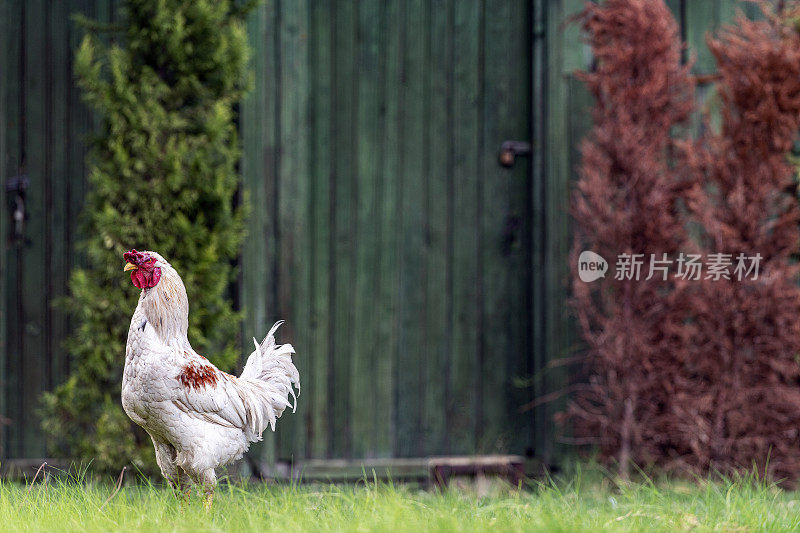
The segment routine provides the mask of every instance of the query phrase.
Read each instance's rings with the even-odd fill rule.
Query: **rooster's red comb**
[[[144,263],[149,261],[152,259],[150,254],[132,249],[133,250],[128,251],[123,254],[123,259],[126,261],[138,266],[140,266]]]

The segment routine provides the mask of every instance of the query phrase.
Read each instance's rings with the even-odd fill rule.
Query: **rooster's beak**
[[[139,268],[135,265],[129,262],[127,262],[123,270],[125,272],[138,269]]]

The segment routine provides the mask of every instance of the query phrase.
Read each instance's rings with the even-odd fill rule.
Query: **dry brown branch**
[[[47,462],[43,462],[37,470],[34,477],[28,487],[26,493],[30,493],[31,490],[37,479],[39,475],[47,465]]]
[[[108,497],[100,507],[99,510],[102,510],[108,502],[116,496],[120,489],[123,479],[123,477],[127,467],[125,465],[121,471],[119,475],[117,483],[116,488],[112,494]]]

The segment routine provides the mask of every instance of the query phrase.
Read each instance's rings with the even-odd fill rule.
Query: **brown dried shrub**
[[[762,255],[758,280],[660,280],[605,279],[588,285],[573,277],[574,308],[588,350],[589,380],[575,386],[569,408],[560,418],[571,420],[576,440],[596,443],[601,459],[617,461],[624,476],[630,462],[702,473],[711,469],[727,472],[756,465],[775,477],[795,478],[800,470],[800,292],[797,266],[791,258],[800,241],[798,202],[791,196],[793,171],[786,158],[800,125],[800,34],[792,22],[800,15],[797,2],[784,2],[779,12],[764,3],[766,19],[755,22],[740,16],[707,42],[719,65],[718,91],[722,107],[720,132],[707,127],[700,139],[675,140],[671,134],[694,110],[694,81],[681,61],[682,45],[676,23],[661,0],[608,0],[600,5],[589,4],[579,18],[597,60],[597,69],[582,76],[595,98],[594,127],[582,147],[582,162],[573,205],[576,233],[571,262],[576,270],[579,251],[590,248],[612,262],[620,254],[644,254],[643,279],[651,253],[675,260],[680,252]],[[686,229],[691,220],[701,229],[690,236]]]

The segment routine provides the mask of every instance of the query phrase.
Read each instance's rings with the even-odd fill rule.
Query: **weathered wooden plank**
[[[480,422],[477,435],[477,448],[482,454],[506,450],[504,427],[508,427],[505,412],[506,395],[497,391],[507,391],[506,377],[510,375],[513,341],[510,329],[512,318],[520,316],[519,311],[512,316],[513,299],[518,295],[513,293],[509,258],[512,252],[511,245],[519,230],[511,228],[510,184],[515,180],[524,179],[526,170],[524,160],[518,160],[513,170],[500,168],[496,158],[497,150],[504,140],[525,140],[526,132],[516,130],[515,116],[527,121],[526,106],[515,109],[519,102],[514,91],[511,72],[520,66],[515,62],[503,61],[502,58],[517,57],[513,46],[514,30],[508,26],[515,22],[509,4],[502,1],[487,0],[483,16],[482,48],[484,75],[491,83],[484,82],[481,98],[481,146],[480,161],[478,230],[480,234],[480,271],[483,278],[481,304],[481,328],[479,332],[478,371],[479,376],[477,393],[480,399]]]
[[[681,34],[683,39],[683,21],[685,9],[684,7],[685,3],[685,0],[665,0],[665,3],[672,13],[673,17],[681,28]]]
[[[402,164],[398,178],[400,185],[400,218],[399,222],[400,240],[400,283],[398,355],[397,364],[397,433],[396,454],[400,456],[418,455],[420,443],[420,421],[422,417],[423,379],[427,350],[422,335],[426,317],[424,289],[426,285],[425,246],[423,238],[424,214],[424,172],[423,163],[426,151],[424,128],[425,39],[419,34],[426,28],[425,13],[420,0],[402,3],[399,23],[402,29],[403,58],[401,67],[404,81],[400,98],[400,116]]]
[[[582,38],[580,25],[576,22],[565,23],[569,19],[565,19],[561,26],[552,30],[561,33],[563,41],[570,44],[564,46],[562,53],[562,58],[561,71],[566,75],[570,74],[577,70],[585,69],[587,65],[591,60],[591,48]],[[580,12],[585,7],[585,0],[562,0],[563,4],[564,13],[568,13],[567,17]]]
[[[302,463],[294,478],[306,482],[358,482],[366,479],[370,481],[374,479],[398,481],[424,480],[429,477],[429,470],[428,460],[424,458],[406,459],[393,459],[344,460],[338,459],[320,461],[314,460]]]
[[[764,17],[763,12],[761,8],[757,3],[753,2],[747,2],[743,0],[739,0],[739,4],[746,15],[749,18],[756,20],[762,19]],[[684,0],[688,2],[690,0]]]
[[[24,268],[22,272],[20,293],[23,323],[22,405],[20,414],[23,421],[23,456],[29,457],[45,454],[37,417],[39,395],[46,388],[48,368],[46,339],[49,334],[45,242],[43,237],[48,229],[46,217],[46,197],[49,185],[46,152],[47,132],[50,125],[47,111],[48,95],[48,61],[46,44],[48,24],[40,19],[47,8],[46,0],[36,0],[25,4],[24,16],[25,52],[25,107],[24,166],[30,180],[30,185],[26,194],[25,209],[27,216],[25,223],[26,242],[21,251]]]
[[[4,180],[11,175],[10,165],[14,149],[12,141],[15,137],[12,130],[18,122],[11,115],[14,105],[9,105],[10,88],[15,78],[15,72],[12,68],[13,39],[0,39],[0,72],[8,73],[0,81],[0,171]],[[8,316],[7,307],[8,288],[6,281],[8,272],[7,263],[7,247],[8,217],[0,217],[0,284],[0,416],[8,417],[10,413],[7,399],[9,390],[7,369],[9,362],[6,325]],[[11,35],[11,27],[16,22],[14,2],[3,2],[0,8],[0,30],[3,36]],[[0,459],[7,457],[9,432],[5,425],[0,425]]]
[[[331,214],[331,114],[331,48],[330,5],[326,2],[314,2],[311,7],[312,29],[309,34],[311,53],[310,61],[312,90],[310,115],[312,120],[311,167],[310,174],[312,193],[309,219],[312,235],[311,255],[308,259],[312,270],[312,303],[308,352],[311,369],[311,380],[304,394],[311,413],[311,420],[309,440],[311,444],[310,457],[329,457],[331,452],[328,425],[330,399],[328,385],[332,375],[330,371],[332,349],[330,324],[331,280],[332,269],[330,220]]]
[[[591,129],[592,125],[591,111],[594,104],[594,99],[587,89],[585,84],[574,76],[569,76],[566,80],[567,93],[566,100],[567,135],[569,140],[571,172],[571,178],[577,178],[580,161],[580,149],[581,143]]]
[[[564,33],[563,44],[565,50],[572,50],[582,45],[585,53],[581,55],[578,63],[573,63],[571,59],[566,59],[565,65],[563,69],[563,85],[566,91],[565,107],[563,114],[566,121],[569,151],[568,160],[570,167],[570,179],[577,179],[577,170],[580,163],[580,144],[592,125],[591,111],[593,104],[593,99],[583,83],[575,78],[575,71],[588,71],[591,67],[591,49],[583,41],[583,37],[578,30]],[[583,7],[583,0],[565,0],[565,12],[568,17],[580,11]],[[577,24],[572,29],[577,30]],[[676,16],[680,18],[680,13]]]
[[[91,19],[103,23],[108,23],[113,20],[114,12],[114,0],[88,0],[89,11],[87,14]],[[103,116],[99,113],[92,113],[91,118],[92,122],[91,127],[91,131],[96,132],[102,131]],[[111,35],[101,31],[98,36],[104,44],[110,44],[111,40]]]
[[[478,451],[503,452],[511,451],[520,452],[531,444],[530,426],[517,415],[520,407],[529,401],[530,390],[516,387],[515,378],[530,375],[530,344],[526,319],[529,312],[530,293],[529,241],[526,237],[526,227],[529,216],[529,160],[519,158],[511,170],[498,165],[497,154],[501,143],[508,139],[530,140],[530,74],[527,67],[529,41],[526,32],[530,14],[526,5],[521,3],[488,2],[486,12],[484,49],[487,81],[483,105],[484,162],[482,227],[484,246],[482,253],[482,267],[484,275],[484,328],[481,353],[483,361],[482,371],[484,433]],[[516,62],[502,61],[504,57],[519,58]]]
[[[423,431],[421,454],[442,453],[444,448],[446,425],[446,370],[451,347],[452,263],[451,231],[452,219],[452,161],[453,157],[451,93],[453,89],[452,70],[453,50],[452,34],[453,0],[431,0],[428,4],[427,82],[424,114],[427,118],[425,137],[426,152],[425,169],[425,234],[426,256],[425,319],[423,341],[427,351],[424,362],[423,403],[421,426]]]
[[[685,31],[687,46],[696,54],[697,62],[693,68],[693,72],[700,74],[710,74],[716,71],[716,63],[706,43],[707,38],[714,35],[721,25],[730,22],[738,8],[743,7],[741,3],[734,0],[716,0],[712,2],[687,2],[684,7],[685,17]],[[715,85],[706,83],[698,85],[695,92],[699,112],[693,115],[691,123],[691,130],[696,136],[705,126],[705,114],[710,112],[712,126],[719,121],[719,110],[714,108],[718,105]]]
[[[479,41],[481,9],[477,3],[455,2],[453,39],[454,43],[453,122],[453,218],[453,313],[452,356],[448,373],[447,424],[447,453],[472,453],[475,449],[475,438],[481,423],[479,415],[480,399],[476,391],[478,382],[479,332],[482,326],[480,318],[480,300],[482,293],[482,280],[479,268],[480,237],[476,222],[479,218],[479,176],[474,169],[481,168],[480,100],[481,70]]]
[[[309,155],[308,114],[309,93],[308,72],[308,41],[309,7],[307,1],[281,3],[279,47],[281,59],[279,87],[278,91],[280,120],[279,142],[278,209],[279,222],[278,261],[278,316],[287,319],[286,330],[282,333],[301,353],[294,361],[302,377],[311,375],[308,357],[303,352],[309,344],[307,325],[310,321],[310,266],[307,259],[310,254],[310,235],[307,225],[309,214]],[[288,413],[282,421],[278,434],[281,458],[305,457],[307,438],[305,418],[311,415],[308,402],[299,402],[295,413]]]
[[[350,408],[353,435],[352,452],[354,457],[373,457],[377,455],[377,433],[373,425],[375,405],[369,400],[385,383],[378,383],[373,375],[376,357],[387,356],[376,351],[377,305],[375,295],[380,277],[376,265],[380,254],[381,234],[376,230],[380,214],[379,200],[382,183],[380,170],[384,154],[383,133],[385,125],[381,110],[383,104],[385,67],[383,61],[384,35],[386,27],[386,19],[382,3],[363,2],[358,5],[357,96],[357,120],[356,124],[357,146],[356,188],[357,193],[355,238],[357,242],[354,288],[354,332],[350,382]]]
[[[545,186],[543,191],[545,220],[544,227],[546,242],[544,253],[544,296],[545,300],[544,349],[541,363],[566,356],[569,344],[568,293],[569,282],[567,265],[570,242],[569,217],[565,206],[569,205],[569,183],[570,169],[566,119],[563,113],[566,91],[563,73],[563,49],[573,43],[565,43],[563,33],[559,31],[559,25],[570,13],[566,12],[563,1],[547,2],[545,7],[547,63],[549,72],[561,72],[562,76],[548,76],[546,86],[545,144],[543,148],[545,152],[544,168]],[[567,374],[561,370],[548,373],[544,393],[562,389],[566,384]],[[563,407],[563,401],[546,405],[542,417],[536,420],[546,426],[548,435],[552,435],[552,415]],[[545,439],[541,455],[547,463],[555,453],[552,439]]]
[[[505,429],[507,448],[515,453],[529,452],[533,444],[533,427],[528,418],[519,410],[533,398],[533,391],[528,385],[520,385],[520,379],[529,377],[533,371],[533,341],[528,321],[531,311],[531,287],[533,283],[531,263],[531,159],[525,158],[512,170],[512,178],[509,182],[509,216],[503,229],[500,252],[508,257],[508,267],[511,283],[509,299],[511,299],[509,329],[512,341],[510,358],[511,370],[504,380],[508,391],[505,416],[509,418],[509,428]],[[509,99],[515,100],[517,109],[502,125],[501,138],[513,133],[531,142],[533,130],[530,121],[531,113],[531,63],[525,60],[510,72],[510,85],[512,93],[520,95]],[[529,24],[532,16],[530,3],[525,5],[512,3],[511,19],[520,21],[515,30],[515,35],[510,45],[516,57],[527,57],[530,45]],[[569,68],[580,68],[586,60],[587,52],[576,29],[572,29],[568,35],[574,35],[575,49],[580,51],[575,64],[570,64]],[[508,179],[508,175],[501,171],[500,180]],[[519,113],[519,109],[525,109],[524,115]],[[495,146],[493,155],[498,154]]]
[[[69,73],[67,88],[68,95],[67,122],[69,144],[66,153],[67,159],[66,170],[69,177],[66,181],[68,201],[67,224],[67,240],[65,244],[69,254],[70,266],[83,265],[80,248],[76,245],[79,239],[79,215],[84,204],[88,181],[87,167],[85,163],[91,140],[93,116],[82,99],[81,89],[75,84],[72,71],[74,54],[83,37],[83,29],[74,21],[70,21],[68,25],[69,31],[68,47],[69,51],[67,64]],[[77,0],[73,11],[93,16],[93,0]],[[66,361],[65,371],[69,370],[69,361]]]
[[[7,415],[6,406],[6,367],[7,361],[5,335],[6,309],[5,301],[6,295],[5,284],[0,281],[0,416]],[[5,79],[0,79],[0,175],[5,179],[7,154],[6,139],[7,120],[6,87]],[[0,7],[0,35],[8,35],[9,2],[4,2]],[[8,72],[6,55],[8,50],[6,39],[0,39],[0,72]],[[0,244],[0,280],[6,274],[5,245]],[[6,430],[0,426],[0,461],[5,457],[4,449],[6,445]],[[0,239],[4,240],[6,226],[0,219]]]
[[[6,249],[7,263],[6,278],[3,280],[6,286],[7,317],[7,353],[6,382],[7,412],[11,422],[7,428],[7,444],[6,448],[8,457],[21,457],[23,449],[23,438],[21,426],[22,413],[23,339],[23,315],[21,305],[21,285],[18,281],[22,271],[21,260],[15,228],[10,228],[10,233],[3,243]],[[8,72],[13,74],[7,77],[7,100],[9,121],[8,136],[8,160],[6,166],[6,179],[24,173],[23,159],[25,140],[25,96],[24,71],[25,61],[24,2],[14,0],[9,3],[9,22],[18,28],[14,38],[7,41],[9,45],[7,57]],[[11,203],[12,214],[17,205]]]
[[[376,297],[379,303],[376,311],[377,320],[375,379],[381,384],[374,397],[373,423],[379,428],[376,449],[381,455],[394,453],[398,423],[398,414],[396,398],[400,391],[397,387],[397,374],[402,370],[399,365],[398,324],[397,317],[400,297],[399,250],[400,184],[398,178],[402,164],[401,137],[403,132],[401,126],[402,44],[402,27],[396,22],[400,20],[401,3],[397,0],[389,0],[385,6],[387,23],[385,29],[386,36],[384,101],[385,125],[383,134],[384,156],[381,170],[380,215],[377,226],[381,237],[380,257],[377,267],[381,274]]]
[[[277,177],[276,144],[277,111],[276,94],[280,72],[276,63],[276,3],[261,4],[248,19],[248,35],[251,48],[262,51],[254,56],[253,64],[256,82],[255,88],[246,98],[242,104],[240,119],[245,142],[242,169],[243,186],[251,207],[248,236],[242,250],[242,287],[240,298],[245,314],[242,338],[248,340],[255,336],[264,335],[276,314],[274,284],[276,278],[275,247],[275,219],[277,211],[276,182]],[[270,465],[275,459],[276,447],[274,433],[266,431],[263,443],[252,446],[251,453]],[[243,342],[243,356],[247,357],[252,349],[248,343]]]
[[[333,168],[333,207],[331,211],[331,225],[334,236],[334,249],[335,256],[333,290],[333,334],[331,339],[333,351],[333,386],[329,389],[333,404],[331,425],[334,456],[350,457],[352,448],[352,429],[350,417],[345,413],[351,413],[350,398],[350,384],[354,329],[353,324],[355,260],[357,244],[353,239],[356,224],[357,184],[355,178],[356,146],[355,142],[356,100],[357,15],[356,6],[351,3],[336,4],[333,14],[333,47],[335,51],[333,71],[334,99],[332,118],[333,152],[335,156]]]
[[[420,481],[439,484],[448,480],[435,477],[443,475],[473,479],[478,474],[492,476],[513,477],[524,474],[538,473],[542,471],[541,464],[534,461],[526,461],[522,456],[471,456],[422,457],[416,458],[395,458],[343,460],[339,459],[305,461],[294,472],[288,473],[284,479],[307,482],[355,482],[374,479],[407,482]]]
[[[745,14],[744,7],[742,0],[718,0],[719,4],[718,11],[718,25],[726,24],[731,22],[735,19],[736,15],[740,13]]]
[[[572,185],[577,176],[578,159],[571,159],[567,147],[569,131],[569,118],[562,109],[558,124],[553,124],[553,130],[564,147],[561,152],[553,154],[548,172],[553,172],[548,178],[548,196],[547,200],[549,216],[547,231],[552,244],[548,251],[549,270],[546,283],[550,291],[547,315],[552,324],[548,326],[547,347],[545,364],[572,355],[577,337],[569,303],[571,278],[568,261],[572,238],[571,218],[565,206],[570,205]],[[556,442],[557,433],[553,424],[553,413],[565,409],[567,398],[564,396],[546,406],[546,440],[562,458],[566,448]],[[569,372],[567,367],[562,366],[546,371],[545,378],[548,388],[545,392],[564,390],[568,386]],[[566,105],[570,76],[561,76],[558,89],[551,86],[548,90],[560,90],[560,105]],[[583,3],[578,0],[566,0],[562,17],[571,17],[583,8]],[[571,49],[579,44],[580,34],[566,34],[562,43],[563,48]],[[590,68],[591,57],[587,56],[581,68],[585,70]],[[556,121],[555,112],[552,120]]]
[[[312,419],[310,427],[310,457],[320,458],[331,456],[331,435],[329,431],[329,407],[331,399],[328,386],[332,373],[332,339],[330,312],[331,308],[331,283],[333,268],[330,225],[331,205],[332,156],[331,151],[332,104],[331,67],[332,58],[330,17],[330,4],[323,2],[313,2],[311,10],[312,30],[309,34],[311,53],[311,81],[313,88],[310,113],[312,121],[311,167],[310,174],[312,193],[309,221],[313,243],[309,260],[312,271],[312,313],[309,325],[310,336],[307,356],[311,366],[311,379],[304,395],[304,401],[308,401]]]
[[[69,332],[66,313],[52,304],[54,300],[66,294],[70,268],[69,234],[70,230],[68,183],[75,178],[68,173],[67,155],[72,141],[67,141],[69,97],[68,87],[72,82],[69,40],[69,4],[65,2],[52,2],[49,8],[49,27],[47,47],[50,60],[48,66],[51,80],[48,115],[51,123],[46,141],[48,149],[48,172],[49,190],[46,212],[48,227],[46,248],[49,253],[47,280],[47,311],[50,316],[50,327],[47,336],[47,356],[51,362],[47,388],[51,389],[62,382],[66,375],[67,356],[62,345]]]
[[[689,51],[696,59],[693,69],[693,73],[706,74],[713,72],[715,68],[715,62],[713,56],[706,45],[706,36],[715,29],[719,22],[719,0],[702,2],[686,2],[684,6],[685,13],[684,28],[685,39]]]

